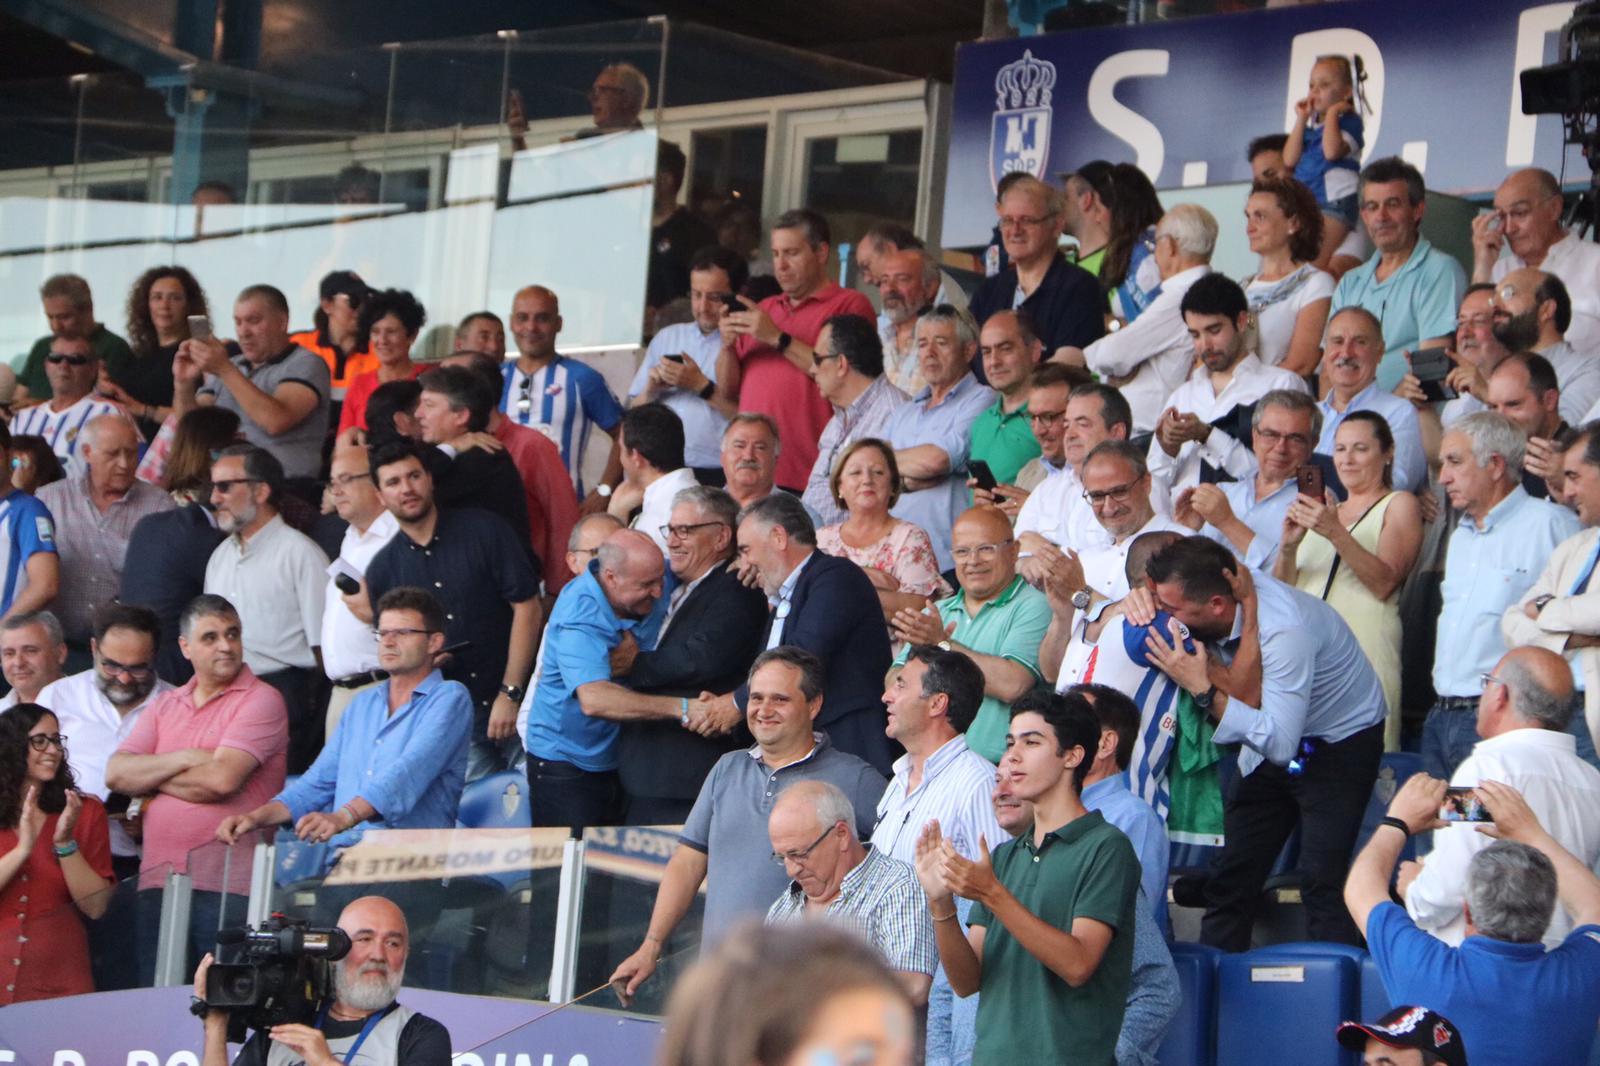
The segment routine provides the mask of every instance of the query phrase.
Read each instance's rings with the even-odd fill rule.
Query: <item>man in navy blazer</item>
[[[730,567],[735,553],[735,530],[740,507],[729,494],[718,488],[694,485],[675,494],[664,538],[667,545],[667,563],[677,579],[654,650],[638,652],[629,647],[614,667],[613,679],[641,693],[685,697],[693,703],[703,692],[722,693],[742,684],[762,647],[768,605],[760,590],[746,587]],[[713,765],[725,752],[751,743],[743,723],[726,734],[701,735],[677,720],[639,719],[622,723],[619,772],[626,799],[625,825],[680,824],[685,821]]]
[[[799,499],[785,492],[778,492],[748,505],[740,516],[737,538],[740,560],[755,569],[771,608],[761,649],[785,645],[798,646],[819,657],[825,668],[824,701],[815,725],[828,734],[833,747],[863,759],[887,777],[892,771],[893,751],[885,733],[886,713],[881,700],[885,674],[891,662],[888,635],[875,589],[863,570],[851,561],[817,551],[814,524]],[[711,720],[724,730],[743,717],[748,687],[743,685],[712,705]]]

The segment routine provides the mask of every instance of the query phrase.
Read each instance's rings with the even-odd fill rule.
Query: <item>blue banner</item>
[[[1350,0],[1328,3],[962,45],[957,54],[943,237],[948,247],[986,244],[993,224],[994,183],[1006,172],[1019,169],[1057,183],[1057,175],[1095,158],[1136,162],[1161,189],[1249,180],[1245,149],[1251,138],[1291,128],[1294,102],[1306,94],[1312,62],[1321,54],[1359,55],[1368,70],[1365,159],[1401,154],[1422,169],[1432,188],[1459,194],[1490,191],[1509,171],[1534,164],[1560,173],[1563,162],[1560,118],[1521,116],[1517,73],[1555,60],[1559,30],[1576,5],[1522,0]],[[1567,179],[1588,182],[1588,167],[1574,150],[1566,164]]]

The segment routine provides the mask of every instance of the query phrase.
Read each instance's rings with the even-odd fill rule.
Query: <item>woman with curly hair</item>
[[[118,401],[138,422],[145,439],[152,438],[170,411],[174,392],[172,365],[179,343],[189,338],[188,315],[208,315],[208,307],[203,288],[187,269],[177,266],[156,266],[142,273],[131,289],[126,309],[128,341],[134,356],[111,380],[103,375],[100,392]]]
[[[10,453],[11,483],[14,488],[31,495],[43,486],[63,479],[66,475],[61,461],[44,438],[36,435],[19,435],[11,438]]]
[[[359,321],[359,329],[367,351],[379,361],[376,368],[358,375],[351,380],[343,403],[339,426],[341,433],[353,427],[366,429],[365,411],[367,400],[379,385],[394,381],[415,379],[425,367],[411,361],[410,351],[426,321],[426,312],[418,300],[408,291],[390,289],[372,294],[361,306]]]
[[[1316,368],[1335,284],[1333,277],[1315,265],[1323,230],[1323,216],[1310,189],[1295,179],[1279,177],[1256,181],[1246,204],[1246,230],[1250,249],[1260,257],[1258,271],[1242,280],[1256,330],[1256,353],[1263,364],[1280,366],[1302,375],[1311,375]]]
[[[0,990],[0,1005],[94,992],[86,930],[79,914],[97,919],[109,904],[113,878],[106,810],[99,800],[77,791],[56,716],[40,705],[22,702],[0,713],[0,949],[0,953],[16,961]]]

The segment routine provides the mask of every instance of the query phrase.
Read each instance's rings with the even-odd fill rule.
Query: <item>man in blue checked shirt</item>
[[[378,603],[378,662],[388,681],[359,693],[347,708],[334,733],[309,769],[270,801],[250,813],[226,818],[217,829],[218,838],[231,844],[256,828],[291,823],[301,841],[331,844],[326,867],[332,867],[339,850],[356,844],[369,828],[453,828],[464,783],[473,710],[470,694],[460,682],[446,681],[432,663],[444,646],[445,612],[430,592],[403,586],[385,593]]]

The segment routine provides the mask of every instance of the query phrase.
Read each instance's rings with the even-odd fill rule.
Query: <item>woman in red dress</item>
[[[113,881],[106,810],[98,799],[77,792],[56,716],[38,704],[22,703],[0,712],[0,1004],[93,992],[86,931],[80,913],[94,919],[106,910]]]

